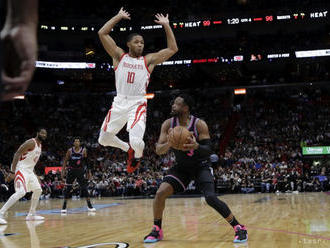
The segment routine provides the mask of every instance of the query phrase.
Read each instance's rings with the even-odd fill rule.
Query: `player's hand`
[[[198,149],[199,145],[197,142],[195,137],[191,131],[191,136],[187,138],[187,140],[185,144],[183,146],[183,151],[187,151],[194,150]]]
[[[24,93],[28,87],[34,73],[37,54],[37,40],[35,27],[32,25],[19,25],[12,27],[7,27],[2,30],[0,35],[3,46],[3,66],[1,74],[3,85],[3,94],[0,96],[1,100],[5,101],[12,100],[16,96],[24,94]]]
[[[167,13],[165,17],[163,14],[156,13],[158,14],[155,15],[156,19],[157,20],[153,20],[158,24],[163,25],[168,25],[169,23],[168,15]]]
[[[117,15],[121,17],[122,19],[126,19],[130,20],[131,18],[130,19],[130,15],[127,11],[126,12],[123,8],[122,6]]]

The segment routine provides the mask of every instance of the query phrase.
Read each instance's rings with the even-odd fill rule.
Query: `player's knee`
[[[98,139],[98,143],[103,146],[107,146],[111,145],[113,139],[115,135],[111,133],[106,132],[102,132],[102,134],[101,132]]]
[[[32,197],[34,198],[38,198],[38,200],[42,192],[42,190],[43,189],[39,188],[34,190],[33,191]]]
[[[219,200],[215,194],[213,193],[206,193],[205,195],[205,199],[208,205],[212,206],[216,204],[217,200],[218,202]]]
[[[72,188],[72,186],[66,186],[64,189],[64,192],[65,198],[71,190]]]
[[[16,191],[14,195],[16,201],[17,200],[18,200],[24,197],[26,193],[24,190],[19,190],[17,191]]]
[[[158,189],[156,193],[155,200],[165,200],[169,195],[167,191],[162,189]]]
[[[98,139],[98,143],[103,146],[106,146],[106,140],[104,135],[100,135]]]

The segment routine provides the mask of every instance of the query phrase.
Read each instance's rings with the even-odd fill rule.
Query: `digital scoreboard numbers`
[[[238,24],[240,23],[240,19],[238,18],[229,18],[228,20],[227,18],[227,23],[231,25]]]

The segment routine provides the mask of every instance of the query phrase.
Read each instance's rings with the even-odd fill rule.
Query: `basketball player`
[[[144,45],[144,38],[140,35],[135,33],[128,35],[127,45],[129,50],[126,54],[124,50],[117,46],[115,42],[108,34],[121,19],[130,19],[130,14],[121,8],[117,15],[108,21],[98,32],[101,41],[108,54],[112,57],[115,74],[117,96],[115,97],[111,107],[102,125],[98,142],[104,146],[110,146],[119,148],[128,153],[127,168],[128,173],[134,172],[138,167],[140,163],[140,158],[142,157],[145,144],[143,138],[146,126],[146,115],[147,101],[144,97],[147,89],[151,73],[156,65],[165,61],[175,54],[178,50],[175,38],[169,23],[168,15],[156,14],[156,23],[160,24],[164,27],[167,39],[167,48],[163,49],[156,53],[152,53],[142,56]],[[123,128],[126,123],[129,134],[129,144],[119,139],[116,135]]]
[[[63,206],[61,212],[63,214],[67,213],[67,199],[69,198],[69,194],[72,188],[72,184],[76,178],[81,188],[82,193],[87,196],[87,206],[89,212],[95,212],[96,210],[92,205],[90,201],[89,194],[87,188],[88,184],[87,180],[84,175],[85,175],[85,171],[87,164],[87,152],[86,148],[81,147],[80,138],[74,138],[74,145],[72,148],[68,149],[65,157],[63,162],[62,173],[62,179],[67,171],[66,180],[66,185],[64,191],[64,201]],[[90,170],[88,170],[88,177],[92,176]],[[69,166],[67,167],[68,162],[69,162]]]
[[[163,213],[165,206],[165,200],[172,194],[184,191],[191,180],[195,180],[200,189],[204,194],[206,202],[214,209],[234,228],[235,234],[234,242],[243,242],[247,241],[247,231],[245,227],[238,222],[231,212],[226,203],[218,199],[215,193],[213,176],[210,169],[211,165],[210,161],[211,149],[209,130],[207,124],[202,120],[190,114],[193,100],[190,96],[183,94],[175,98],[172,108],[171,114],[173,117],[163,122],[158,142],[156,145],[156,154],[161,155],[167,153],[171,148],[171,143],[169,143],[168,135],[171,135],[170,130],[176,126],[182,126],[187,127],[192,134],[187,143],[183,145],[183,150],[179,150],[173,149],[176,157],[176,165],[170,169],[157,191],[153,204],[154,224],[151,233],[144,238],[144,243],[153,243],[163,239],[162,220]]]
[[[37,55],[37,34],[38,12],[38,0],[7,0],[7,10],[5,23],[3,28],[1,31],[0,54],[0,68],[1,72],[0,89],[0,101],[12,100],[13,97],[24,93],[28,86],[32,78],[35,68],[35,63]],[[4,1],[0,1],[1,5]],[[1,8],[5,6],[0,6]]]
[[[41,152],[41,144],[47,137],[47,132],[44,128],[39,129],[36,137],[28,140],[20,146],[14,156],[12,163],[10,172],[12,175],[11,181],[14,178],[15,193],[12,195],[0,210],[0,224],[7,224],[7,221],[3,218],[6,211],[28,192],[32,191],[31,204],[30,210],[25,220],[37,220],[39,221],[44,219],[44,217],[36,215],[36,210],[42,190],[39,182],[37,177],[34,173],[34,168],[40,156]]]

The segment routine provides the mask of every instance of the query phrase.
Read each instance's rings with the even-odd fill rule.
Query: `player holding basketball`
[[[41,152],[41,144],[47,137],[47,132],[44,128],[39,129],[36,137],[28,140],[20,146],[16,153],[15,153],[11,167],[12,179],[14,178],[15,193],[11,196],[5,204],[0,210],[0,224],[7,224],[7,221],[3,218],[6,211],[28,192],[32,191],[31,204],[30,210],[25,220],[43,220],[44,217],[36,215],[36,210],[42,190],[39,182],[37,177],[34,173],[34,168],[39,159]]]
[[[168,15],[156,14],[156,23],[164,27],[167,39],[167,48],[161,50],[155,53],[152,53],[142,56],[144,45],[144,40],[142,36],[136,33],[130,34],[127,41],[128,53],[116,45],[115,41],[109,36],[110,32],[119,21],[123,19],[130,19],[130,14],[121,8],[117,15],[108,21],[98,32],[101,41],[108,54],[112,57],[115,74],[117,96],[115,97],[111,107],[102,125],[98,141],[102,146],[110,146],[119,148],[128,153],[127,170],[130,173],[134,172],[138,167],[140,163],[140,158],[142,157],[145,144],[143,138],[146,126],[146,115],[147,101],[144,97],[147,89],[151,73],[156,65],[165,61],[176,53],[178,49],[174,35],[169,23]],[[129,144],[119,139],[116,135],[123,128],[126,123],[129,134]]]
[[[181,126],[186,127],[192,134],[184,145],[182,150],[173,149],[176,157],[176,165],[170,169],[157,191],[153,204],[154,224],[151,233],[144,238],[144,243],[152,243],[163,240],[162,219],[166,198],[175,193],[182,192],[186,189],[191,180],[195,181],[204,195],[207,203],[219,213],[234,228],[235,234],[234,242],[244,242],[248,240],[246,228],[238,222],[231,212],[226,203],[218,199],[215,193],[213,176],[210,169],[211,165],[210,160],[210,155],[212,154],[210,137],[207,124],[202,120],[194,116],[190,115],[190,111],[193,101],[190,96],[183,94],[175,98],[172,108],[171,114],[173,117],[163,122],[158,142],[156,145],[156,154],[161,155],[166,153],[175,145],[168,142],[171,134],[171,129],[177,126]]]
[[[64,200],[62,208],[61,213],[66,214],[67,212],[67,200],[69,197],[69,192],[71,191],[74,180],[77,179],[81,189],[83,195],[87,196],[86,200],[87,206],[89,212],[95,212],[96,210],[92,205],[90,201],[89,194],[87,189],[88,183],[87,179],[84,177],[86,169],[87,163],[87,152],[86,148],[81,147],[80,138],[74,138],[74,146],[67,150],[67,152],[63,162],[62,173],[62,179],[66,173],[66,185],[64,191]],[[89,178],[91,174],[90,170],[88,170]]]

